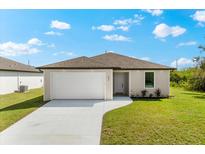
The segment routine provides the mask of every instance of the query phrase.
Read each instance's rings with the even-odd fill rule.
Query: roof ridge
[[[162,66],[167,67],[168,67],[168,66],[160,64],[153,62],[148,61],[137,58],[132,57],[130,56],[126,56],[122,54],[112,52],[109,52],[101,54],[91,57],[93,58],[108,54],[111,54],[124,57],[126,58],[130,58],[131,59],[140,61],[144,63],[148,63]],[[170,68],[171,68],[171,67],[170,66]]]
[[[38,67],[37,68],[42,69],[51,68],[49,69],[60,68],[100,68],[119,69],[172,69],[172,68],[167,66],[155,63],[148,61],[143,60],[128,56],[123,55],[116,53],[106,53],[102,54],[90,57],[83,56],[75,58],[62,61],[46,65]]]

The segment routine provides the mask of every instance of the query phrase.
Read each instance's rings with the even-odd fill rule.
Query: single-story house
[[[0,57],[0,95],[3,94],[11,93],[15,91],[18,91],[20,86],[23,85],[28,86],[28,89],[39,88],[43,86],[43,72],[42,72],[38,69],[32,66],[23,64],[6,58]]]
[[[147,97],[152,92],[154,97],[154,91],[159,88],[161,91],[161,96],[164,97],[169,96],[170,82],[170,72],[173,68],[158,64],[114,53],[106,53],[92,57],[80,57],[64,61],[39,67],[44,73],[44,100],[61,99],[113,99],[113,95],[125,95],[130,96],[135,95],[140,96],[142,90],[147,89]]]

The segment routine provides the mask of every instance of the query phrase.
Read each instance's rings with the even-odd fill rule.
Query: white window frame
[[[155,89],[155,71],[145,71],[144,74],[144,89]],[[154,86],[151,88],[147,88],[146,85],[145,81],[146,77],[146,73],[148,72],[149,73],[154,73]]]

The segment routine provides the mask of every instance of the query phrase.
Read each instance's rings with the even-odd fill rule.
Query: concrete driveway
[[[7,129],[3,131],[0,135],[0,144],[100,144],[100,139],[102,122],[103,114],[108,111],[116,108],[130,104],[133,101],[128,97],[115,97],[113,101],[95,100],[54,100],[49,102],[35,111],[30,114]]]

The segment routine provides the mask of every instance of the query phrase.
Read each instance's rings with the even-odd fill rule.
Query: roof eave
[[[23,72],[36,73],[42,73],[42,71],[41,70],[37,71],[31,71],[23,70],[19,70],[5,69],[0,69],[0,71],[4,71],[17,72]]]
[[[47,69],[115,69],[112,67],[37,67],[37,69],[42,69],[40,70]]]
[[[37,67],[37,69],[42,69],[40,70],[47,69],[107,69],[122,70],[176,70],[176,68],[126,68],[112,67]]]
[[[176,70],[176,68],[118,68],[116,69],[125,70]]]

